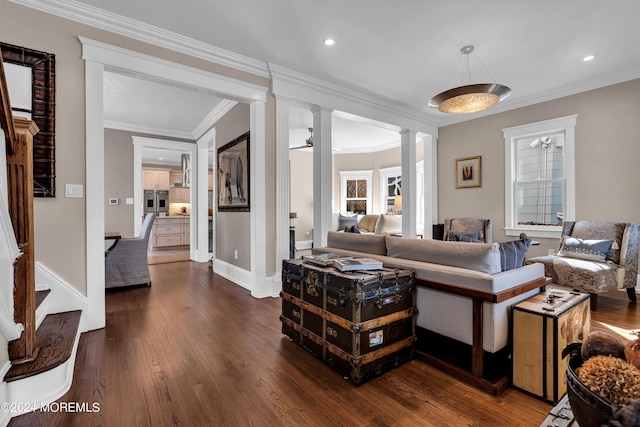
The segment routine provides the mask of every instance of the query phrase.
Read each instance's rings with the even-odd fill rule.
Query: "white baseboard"
[[[241,268],[229,263],[214,258],[212,261],[213,271],[216,273],[242,287],[250,291],[252,290],[252,283],[251,285],[252,276],[250,271]]]
[[[295,242],[295,246],[297,250],[305,250],[312,249],[313,244],[313,240],[308,240],[306,241],[297,241]]]
[[[8,384],[3,381],[0,384],[0,402],[9,402],[9,397]],[[4,411],[0,411],[0,426],[4,427],[7,426],[11,418],[11,413]],[[9,360],[7,360],[0,370],[0,375],[3,379],[11,366],[11,364]]]
[[[80,332],[85,332],[89,329],[85,325],[85,319],[88,308],[88,304],[87,297],[54,273],[40,262],[35,262],[35,279],[37,289],[50,289],[51,291],[46,300],[48,313],[54,313],[78,310],[82,310],[82,315],[79,328]]]
[[[262,278],[263,283],[256,283],[251,272],[238,267],[232,264],[214,258],[212,261],[213,272],[250,291],[252,296],[256,298],[277,297],[281,289],[281,280],[280,276],[275,276]]]

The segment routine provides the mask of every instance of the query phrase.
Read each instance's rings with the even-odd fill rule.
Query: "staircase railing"
[[[37,354],[36,339],[35,300],[34,228],[33,221],[33,137],[38,131],[38,127],[30,120],[19,117],[13,117],[2,60],[0,54],[0,94],[2,109],[0,113],[0,122],[7,138],[6,152],[8,205],[10,216],[18,246],[22,254],[16,261],[14,268],[14,321],[23,325],[24,329],[18,339],[9,342],[9,358],[13,364],[23,363],[33,360]]]

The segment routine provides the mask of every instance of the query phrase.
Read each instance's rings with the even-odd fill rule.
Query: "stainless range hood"
[[[181,168],[182,182],[172,184],[172,187],[177,188],[190,188],[190,154],[183,153],[181,156]]]

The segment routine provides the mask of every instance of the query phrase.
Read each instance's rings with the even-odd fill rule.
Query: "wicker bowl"
[[[567,391],[571,409],[577,423],[582,427],[599,427],[608,424],[612,416],[612,407],[611,403],[607,401],[586,387],[579,379],[576,373],[576,369],[582,366],[583,362],[578,346],[578,352],[572,351],[571,356],[567,365],[566,375]]]

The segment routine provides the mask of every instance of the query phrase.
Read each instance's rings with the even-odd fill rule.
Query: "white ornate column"
[[[251,228],[251,273],[252,279],[251,296],[259,298],[273,295],[273,289],[271,289],[271,283],[267,278],[266,272],[267,260],[270,255],[267,250],[266,227],[266,159],[266,118],[265,114],[266,106],[266,101],[253,100],[250,105],[250,136],[251,140],[250,161],[250,187],[251,209],[250,214]]]
[[[313,241],[315,247],[326,246],[327,234],[331,227],[332,203],[332,142],[331,138],[332,128],[332,110],[324,107],[316,106],[311,109],[313,116],[314,141],[313,154],[313,183],[314,205]]]
[[[416,238],[416,226],[417,214],[416,209],[417,205],[416,182],[416,131],[408,129],[404,129],[400,131],[401,139],[401,164],[402,186],[402,235],[406,238]]]
[[[289,139],[289,115],[290,103],[288,99],[280,96],[276,96],[276,180],[277,184],[276,189],[276,254],[275,265],[276,276],[281,276],[282,260],[289,258],[289,236],[290,188]]]
[[[211,257],[209,250],[209,190],[208,185],[209,179],[209,167],[214,165],[209,165],[209,154],[212,150],[215,154],[215,148],[216,128],[213,127],[200,137],[197,143],[197,160],[198,164],[197,177],[197,243],[197,259],[200,263],[210,261]],[[215,254],[215,238],[213,238],[211,254]],[[215,222],[212,222],[212,236],[215,236]],[[214,189],[214,196],[218,197]]]

